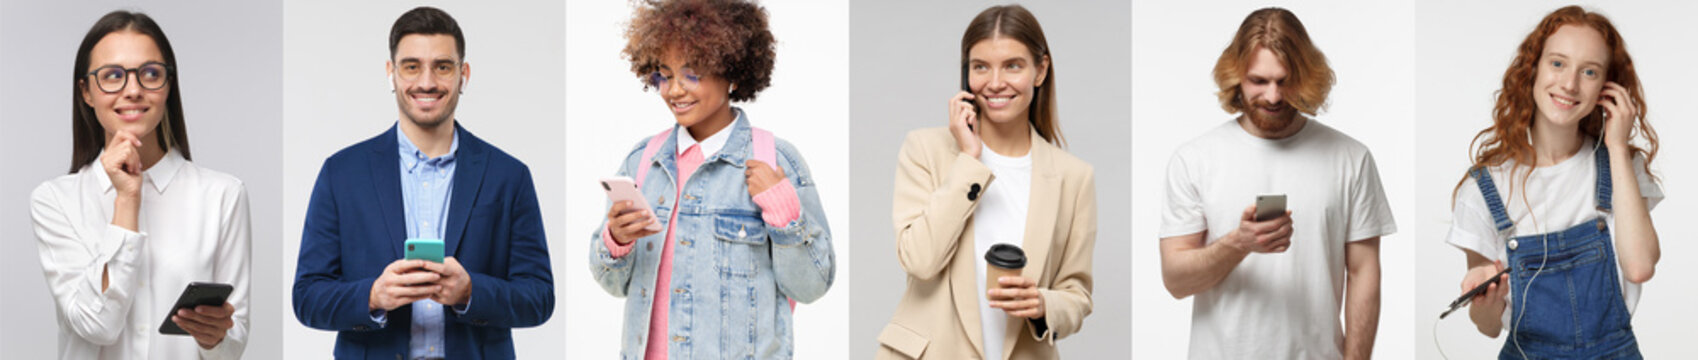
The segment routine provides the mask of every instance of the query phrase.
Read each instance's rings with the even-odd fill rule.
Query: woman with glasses
[[[776,48],[764,8],[745,0],[664,0],[641,3],[628,30],[624,54],[631,62],[631,69],[673,114],[675,124],[659,134],[639,141],[621,162],[617,175],[633,177],[651,211],[628,201],[611,203],[603,225],[591,239],[590,268],[602,288],[615,296],[626,298],[621,346],[624,358],[788,358],[792,357],[792,302],[812,302],[825,294],[834,278],[834,258],[829,227],[809,170],[795,147],[752,125],[749,114],[730,103],[751,101],[770,84]]]
[[[1078,332],[1092,309],[1092,255],[1097,230],[1093,166],[1064,151],[1056,109],[1056,79],[1050,49],[1037,18],[1021,5],[1011,5],[986,8],[969,23],[960,42],[962,89],[949,97],[947,126],[911,131],[900,150],[895,180],[892,214],[900,263],[907,274],[907,289],[888,325],[880,332],[877,359],[1059,359],[1055,342]]]
[[[80,43],[71,73],[73,145],[70,173],[42,183],[31,193],[31,213],[42,267],[58,311],[60,358],[65,359],[239,359],[246,344],[250,258],[250,223],[246,193],[239,179],[191,163],[173,50],[158,24],[144,14],[116,10],[97,21]],[[234,288],[222,306],[204,306],[172,311],[179,296],[191,282],[222,283]],[[162,335],[162,323],[183,329],[189,336]]]

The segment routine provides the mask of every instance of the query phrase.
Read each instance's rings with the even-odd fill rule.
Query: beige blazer
[[[1041,329],[1030,321],[1010,321],[1001,353],[984,355],[978,304],[975,251],[972,221],[978,203],[967,196],[975,184],[982,189],[996,184],[991,171],[977,159],[959,152],[956,142],[946,128],[916,130],[908,135],[901,150],[894,189],[893,215],[899,261],[907,274],[907,289],[890,323],[880,332],[878,359],[1058,359],[1054,341],[1077,332],[1092,309],[1092,254],[1096,233],[1096,210],[1093,167],[1032,133],[1032,189],[1022,247],[1029,260],[1021,275],[1037,280],[1046,310]]]

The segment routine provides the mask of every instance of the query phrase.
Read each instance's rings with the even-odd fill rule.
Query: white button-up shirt
[[[38,186],[31,194],[31,212],[42,268],[57,307],[59,358],[66,359],[235,359],[241,356],[247,339],[251,233],[247,194],[241,181],[229,175],[197,167],[173,150],[144,173],[137,233],[111,224],[116,193],[109,178],[96,161],[73,174],[60,176]],[[158,330],[187,284],[198,281],[231,284],[235,288],[227,301],[234,306],[233,325],[222,342],[212,349],[202,349],[191,336],[162,335]],[[103,292],[101,287],[103,268],[110,284]]]

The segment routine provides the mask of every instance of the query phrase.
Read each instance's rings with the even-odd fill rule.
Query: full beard
[[[436,128],[446,123],[453,115],[453,111],[457,106],[457,96],[453,97],[445,95],[438,95],[441,102],[438,114],[434,116],[425,114],[412,107],[413,105],[409,95],[405,94],[397,95],[397,100],[400,106],[404,109],[403,113],[407,118],[408,121],[421,128],[430,129]]]
[[[1294,123],[1297,113],[1294,108],[1287,104],[1280,104],[1281,110],[1270,115],[1261,109],[1274,106],[1270,103],[1262,100],[1255,100],[1245,113],[1253,125],[1263,132],[1276,133],[1284,129]]]

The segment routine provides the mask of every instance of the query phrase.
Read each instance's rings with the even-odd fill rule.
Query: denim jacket
[[[742,110],[736,108],[737,118],[729,128],[730,138],[722,149],[702,162],[679,196],[676,187],[676,141],[664,141],[649,164],[639,164],[647,138],[629,152],[617,174],[631,177],[637,166],[652,166],[639,188],[664,228],[674,211],[678,211],[672,268],[670,295],[668,330],[668,349],[672,359],[755,359],[792,358],[793,349],[791,308],[787,298],[805,304],[821,298],[834,279],[834,257],[829,227],[808,167],[790,142],[776,140],[776,159],[795,191],[801,210],[796,219],[782,227],[769,227],[747,190],[744,162],[752,157],[750,124]],[[600,286],[612,295],[626,298],[621,343],[622,359],[640,359],[645,352],[660,255],[667,235],[663,232],[635,240],[631,253],[613,259],[602,238],[605,217],[590,240],[589,265]],[[673,131],[671,137],[685,132]]]

